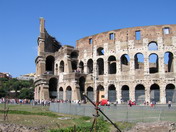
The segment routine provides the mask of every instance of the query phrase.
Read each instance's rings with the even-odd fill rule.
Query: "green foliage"
[[[86,122],[84,121],[84,122],[82,120],[84,119],[85,120],[86,119],[87,121],[88,117],[83,118],[83,117],[80,118],[76,120],[80,120],[82,121],[79,125],[71,127],[64,128],[60,129],[53,129],[48,131],[51,132],[74,132],[72,131],[81,132],[89,132],[91,130],[92,126],[92,122]],[[97,119],[97,123],[95,128],[93,129],[96,129],[96,132],[109,132],[109,124],[100,117],[100,118]]]
[[[10,91],[15,91],[15,93],[14,97],[11,98],[13,98],[32,99],[33,97],[34,87],[33,80],[25,81],[27,80],[17,80],[16,78],[10,79],[9,80],[5,78],[1,78],[0,81],[0,98],[3,97],[11,97],[12,95],[11,96]],[[17,92],[20,91],[20,93]]]
[[[34,89],[32,88],[23,88],[20,92],[18,96],[18,98],[23,99],[33,99],[34,93]]]

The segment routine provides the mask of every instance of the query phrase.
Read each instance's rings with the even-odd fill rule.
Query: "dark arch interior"
[[[160,90],[159,85],[155,84],[153,84],[150,88],[150,100],[153,102],[159,102],[160,100]]]
[[[88,71],[88,73],[93,73],[93,60],[91,59],[89,59],[87,63]]]
[[[80,92],[81,100],[85,100],[84,99],[83,93],[85,92],[85,78],[84,77],[80,77],[79,80]]]
[[[101,47],[100,46],[97,50],[97,55],[104,55],[104,49]]]
[[[145,87],[142,85],[140,84],[136,86],[135,91],[135,101],[138,103],[143,104],[145,100]]]
[[[110,75],[111,74],[116,74],[116,58],[114,56],[110,56],[108,59],[109,64],[108,62],[109,67],[109,71],[108,69]]]
[[[123,85],[125,86],[122,86],[122,100],[123,102],[127,102],[129,99],[129,87],[127,85]]]
[[[51,78],[49,81],[49,93],[51,99],[52,97],[52,99],[57,97],[57,79],[55,78]]]
[[[98,65],[97,71],[98,69],[98,75],[103,75],[104,73],[104,60],[101,58],[100,57],[97,61],[97,67]]]
[[[60,72],[64,72],[64,61],[61,61],[60,64]]]
[[[115,102],[116,100],[116,89],[114,85],[110,85],[108,89],[108,100],[111,102]]]
[[[70,56],[72,58],[77,58],[78,57],[78,53],[74,51],[73,51]]]
[[[55,60],[53,56],[48,56],[46,59],[46,72],[47,70],[50,74],[54,74],[54,62]]]

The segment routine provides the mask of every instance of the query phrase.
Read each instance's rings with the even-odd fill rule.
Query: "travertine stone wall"
[[[93,100],[105,98],[121,103],[124,98],[124,86],[128,95],[128,100],[139,101],[136,93],[142,89],[144,94],[139,94],[143,100],[149,102],[156,98],[157,103],[165,103],[168,101],[166,93],[166,88],[169,85],[173,85],[171,89],[175,89],[176,61],[176,25],[169,25],[149,26],[128,28],[109,31],[86,37],[78,40],[75,48],[67,45],[60,47],[55,42],[54,46],[47,46],[51,44],[46,37],[46,33],[50,36],[44,29],[44,20],[41,18],[40,29],[40,36],[38,40],[38,56],[36,59],[36,80],[35,99],[39,100],[44,99],[49,99],[51,98],[67,100],[78,100],[82,99],[82,93],[92,94]],[[155,54],[158,58],[156,63],[150,62],[149,60],[151,54]],[[50,81],[54,77],[57,81],[57,91],[54,85],[51,89]],[[139,53],[143,55],[143,62],[137,62],[138,58],[134,56]],[[165,54],[169,53],[170,59],[169,63],[165,64]],[[155,43],[157,48],[154,50],[149,49],[150,43]],[[159,91],[159,97],[155,97],[153,90]],[[100,67],[97,62],[98,59],[103,60]],[[98,89],[101,94],[99,97],[95,97]],[[102,55],[99,55],[99,48],[102,47]],[[91,66],[94,72],[90,73],[90,68]],[[92,64],[87,63],[92,59]],[[53,92],[58,92],[56,97]],[[51,63],[52,67],[51,67],[46,63]],[[52,70],[46,71],[47,67]],[[49,55],[51,60],[47,61]],[[89,88],[93,89],[93,94]],[[135,35],[138,32],[140,36]],[[50,47],[49,51],[46,47]],[[60,70],[64,67],[64,71]],[[99,71],[103,72],[100,75]],[[45,75],[47,71],[49,74]],[[103,66],[103,69],[99,68]]]

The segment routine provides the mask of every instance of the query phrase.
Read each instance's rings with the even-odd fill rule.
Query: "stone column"
[[[163,84],[164,85],[160,85],[160,103],[162,104],[166,104],[166,94],[165,85]]]
[[[38,98],[38,87],[35,87],[35,94],[34,99],[37,100]]]
[[[118,83],[118,85],[116,85],[116,102],[117,100],[119,104],[121,104],[122,94],[121,87]]]
[[[150,103],[150,86],[149,85],[145,85],[145,101]]]
[[[104,84],[105,95],[105,99],[108,99],[108,85]]]
[[[49,100],[49,87],[43,87],[42,94],[41,92],[41,97],[39,98]]]
[[[87,74],[88,72],[87,62],[84,62],[84,73]]]
[[[133,75],[135,74],[135,71],[134,68],[135,70],[134,65],[134,58],[130,58],[130,74]]]
[[[159,59],[158,63],[159,61],[159,73],[164,74],[165,73],[164,64],[164,57],[162,56],[160,56]]]
[[[64,88],[63,86],[63,100],[66,100],[66,87]]]
[[[148,56],[144,58],[144,75],[148,75],[149,73],[149,60]]]
[[[133,85],[129,85],[129,97],[131,101],[135,101],[135,87]]]
[[[120,62],[120,60],[117,60],[116,63],[116,72],[117,70],[116,75],[119,75],[120,77],[121,73]]]

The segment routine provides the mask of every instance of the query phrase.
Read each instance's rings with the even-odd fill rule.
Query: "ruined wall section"
[[[79,56],[79,61],[83,61],[85,68],[84,72],[88,74],[87,77],[86,84],[95,87],[94,82],[91,77],[89,77],[90,73],[88,73],[87,68],[87,61],[92,58],[93,62],[93,73],[91,73],[91,76],[96,76],[97,72],[97,60],[101,57],[104,61],[104,75],[98,75],[97,86],[100,82],[105,88],[105,93],[106,93],[105,97],[107,98],[108,88],[111,84],[115,85],[117,89],[117,97],[120,103],[121,95],[121,90],[122,86],[127,85],[130,87],[130,98],[135,101],[135,86],[142,83],[145,87],[147,92],[145,95],[147,101],[150,101],[150,86],[155,83],[159,85],[161,94],[161,100],[160,98],[161,103],[165,102],[165,87],[168,83],[176,84],[175,80],[176,70],[176,51],[175,53],[176,47],[176,25],[158,25],[156,26],[149,26],[128,28],[109,31],[86,37],[77,41],[76,47],[79,51],[81,56]],[[165,73],[164,53],[171,52],[173,55],[173,71],[171,72]],[[148,61],[151,54],[156,54],[158,57],[158,65],[157,66],[159,71],[157,73],[151,74],[149,70],[150,68],[156,66]],[[144,69],[135,69],[135,55],[138,53],[142,53],[144,57],[144,62],[140,65]],[[109,56],[114,56],[115,58],[114,62],[116,63],[116,70],[117,70],[115,74],[109,74],[109,63],[113,63],[108,60]],[[128,65],[121,64],[121,57],[124,55],[128,55],[130,60]],[[158,49],[156,50],[149,50],[149,44],[156,41]],[[97,49],[101,46],[104,50],[104,55],[97,55]],[[136,39],[136,32],[140,32],[140,39]],[[167,29],[166,34],[164,30],[164,29]],[[124,69],[122,71],[122,65]],[[92,84],[89,83],[92,82]]]

